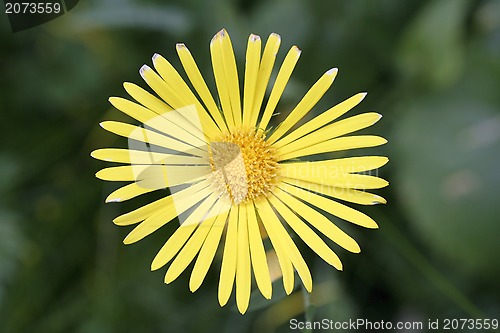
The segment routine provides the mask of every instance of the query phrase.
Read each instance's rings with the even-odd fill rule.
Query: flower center
[[[278,163],[274,155],[274,151],[266,141],[263,134],[259,135],[254,130],[246,131],[239,130],[223,136],[219,141],[210,142],[210,161],[214,183],[217,189],[222,194],[228,194],[234,204],[238,204],[245,201],[254,199],[260,196],[265,196],[271,191],[275,184],[277,176]]]

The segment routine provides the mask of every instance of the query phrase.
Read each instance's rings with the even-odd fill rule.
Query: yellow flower
[[[159,251],[152,263],[152,271],[161,268],[173,259],[166,273],[165,283],[172,282],[195,260],[189,283],[190,290],[194,292],[201,285],[214,258],[222,238],[224,238],[218,297],[221,306],[226,305],[235,284],[237,307],[242,314],[248,309],[253,271],[258,290],[269,300],[272,294],[272,284],[263,238],[268,237],[278,260],[286,293],[293,292],[295,270],[307,291],[312,291],[311,273],[289,232],[293,232],[319,256],[338,270],[342,269],[341,261],[322,238],[324,236],[350,252],[356,253],[361,250],[356,241],[328,219],[323,213],[328,213],[355,224],[368,228],[377,228],[377,224],[368,216],[337,201],[369,205],[386,201],[381,197],[364,190],[383,188],[389,182],[364,172],[376,169],[387,163],[387,157],[371,156],[301,161],[302,157],[337,151],[383,145],[387,140],[378,136],[348,134],[372,125],[381,118],[378,113],[365,113],[335,121],[360,102],[367,94],[359,93],[302,124],[297,126],[333,83],[338,69],[331,69],[324,73],[276,128],[270,128],[269,123],[301,52],[295,45],[290,49],[278,72],[267,102],[263,103],[280,42],[278,34],[270,34],[262,53],[260,36],[250,35],[247,48],[242,101],[236,63],[229,35],[222,29],[209,43],[220,108],[214,100],[192,56],[184,44],[177,44],[177,52],[193,91],[166,59],[156,53],[152,59],[155,70],[145,65],[139,70],[142,77],[159,98],[132,83],[124,83],[125,90],[136,102],[117,97],[110,98],[111,105],[143,124],[139,126],[107,120],[100,125],[108,131],[129,139],[129,149],[98,149],[91,154],[96,159],[126,164],[102,169],[95,175],[102,180],[132,182],[109,194],[106,202],[123,201],[158,189],[169,188],[170,195],[116,218],[113,222],[121,226],[138,224],[123,241],[127,244],[136,242],[177,218],[181,224]]]

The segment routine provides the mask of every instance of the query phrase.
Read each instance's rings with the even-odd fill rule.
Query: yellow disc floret
[[[215,187],[223,194],[228,194],[234,204],[238,204],[245,201],[257,198],[270,192],[276,183],[278,163],[274,155],[274,150],[265,140],[264,134],[259,134],[252,130],[247,131],[237,130],[220,138],[220,140],[210,143],[210,162],[212,169],[212,174]]]

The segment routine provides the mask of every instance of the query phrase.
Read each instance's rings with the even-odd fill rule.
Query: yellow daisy
[[[378,228],[370,217],[338,201],[368,205],[386,202],[382,197],[365,191],[384,187],[389,184],[386,180],[365,173],[387,164],[387,157],[371,156],[302,161],[302,157],[343,150],[377,146],[387,142],[383,137],[368,135],[349,135],[377,122],[382,116],[372,112],[336,120],[362,101],[366,94],[359,93],[323,112],[298,127],[298,123],[311,110],[331,85],[338,69],[331,69],[322,75],[278,126],[270,128],[269,123],[302,51],[295,46],[290,49],[278,72],[269,96],[263,103],[280,43],[280,35],[270,34],[262,53],[260,36],[250,35],[247,48],[242,99],[234,52],[228,33],[222,29],[210,42],[210,51],[220,107],[213,98],[191,54],[184,44],[177,44],[178,55],[192,88],[184,80],[166,59],[156,53],[152,59],[154,70],[145,64],[139,72],[156,96],[132,83],[125,83],[124,88],[136,102],[118,97],[110,97],[111,105],[143,124],[137,126],[117,121],[106,121],[100,124],[107,131],[128,138],[129,149],[108,148],[94,151],[92,155],[95,159],[126,164],[102,169],[95,175],[102,180],[131,182],[108,195],[106,202],[124,201],[155,190],[169,188],[170,195],[114,219],[114,223],[121,226],[138,224],[124,240],[125,244],[135,243],[170,222],[178,219],[180,225],[159,251],[151,264],[154,271],[172,261],[166,273],[165,283],[172,282],[194,261],[188,288],[193,292],[200,287],[223,239],[222,256],[218,297],[221,306],[226,304],[235,285],[237,307],[242,314],[248,309],[253,274],[257,287],[265,298],[271,299],[272,285],[266,250],[273,250],[279,262],[286,294],[293,292],[295,270],[307,291],[312,291],[312,279],[308,267],[290,234],[291,231],[328,263],[341,271],[341,260],[324,241],[325,236],[349,252],[360,252],[357,242],[328,219],[325,212],[366,228]],[[262,242],[268,236],[270,244]]]

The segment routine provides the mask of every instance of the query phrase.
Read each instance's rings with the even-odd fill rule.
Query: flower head
[[[131,83],[125,83],[124,88],[136,102],[114,96],[109,100],[116,108],[140,122],[140,126],[107,120],[100,125],[108,131],[129,139],[129,149],[106,148],[93,151],[92,156],[97,159],[125,164],[100,170],[95,176],[103,180],[131,182],[108,195],[106,202],[124,201],[155,190],[169,188],[170,195],[116,218],[113,222],[120,226],[137,225],[123,241],[127,244],[136,242],[178,217],[180,225],[159,251],[152,263],[153,271],[171,262],[165,277],[166,284],[172,282],[195,260],[188,287],[194,292],[201,285],[223,239],[219,291],[220,306],[226,305],[235,284],[237,307],[242,314],[248,309],[253,274],[258,288],[264,297],[271,298],[272,286],[266,251],[274,251],[279,262],[285,290],[288,294],[293,291],[295,270],[307,291],[312,291],[312,279],[308,267],[290,233],[295,234],[325,261],[341,271],[341,261],[323,239],[329,239],[350,252],[360,252],[357,242],[331,221],[325,213],[367,228],[378,228],[370,217],[338,201],[367,205],[386,202],[382,197],[365,191],[385,187],[388,181],[363,173],[381,167],[389,161],[386,157],[370,156],[305,161],[305,157],[344,150],[377,146],[387,142],[383,137],[368,135],[349,135],[377,122],[381,116],[376,113],[365,113],[340,120],[336,120],[362,101],[366,94],[359,93],[298,126],[300,122],[331,86],[337,73],[337,68],[326,71],[277,127],[271,129],[269,124],[301,52],[295,45],[290,49],[279,70],[268,98],[264,100],[280,42],[278,34],[270,35],[261,54],[261,37],[251,34],[248,40],[242,98],[234,53],[229,35],[224,29],[214,36],[209,46],[220,107],[215,101],[191,54],[184,44],[177,44],[177,52],[192,89],[167,60],[158,54],[153,55],[153,69],[144,64],[139,73],[157,96]],[[271,247],[267,248],[262,240],[269,237]]]

